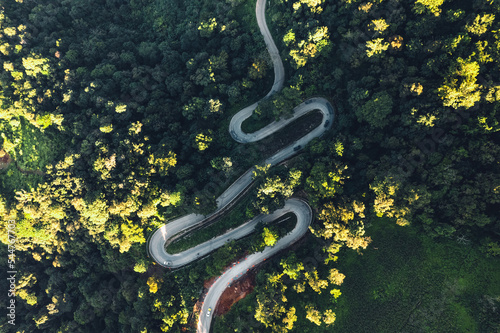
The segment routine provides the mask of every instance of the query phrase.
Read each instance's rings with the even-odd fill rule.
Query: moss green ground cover
[[[7,192],[11,192],[21,188],[28,190],[35,187],[43,178],[43,176],[33,173],[37,171],[45,172],[45,166],[54,161],[59,154],[64,151],[65,140],[56,130],[48,128],[43,132],[21,117],[19,120],[13,120],[18,126],[12,126],[4,122],[0,123],[0,132],[4,133],[5,138],[3,142],[4,148],[10,155],[13,161],[7,169],[2,171],[2,175],[0,183],[1,189]],[[25,171],[35,171],[22,173],[16,166],[16,164]]]
[[[384,220],[377,220],[368,230],[368,234],[372,236],[373,244],[360,256],[350,251],[339,257],[340,270],[347,276],[341,289],[343,293],[338,305],[334,332],[497,332],[500,321],[498,305],[500,298],[500,259],[487,258],[473,245],[459,244],[456,239],[434,240],[428,237],[419,235],[411,228],[399,227]]]

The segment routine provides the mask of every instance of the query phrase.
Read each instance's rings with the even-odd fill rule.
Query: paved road
[[[212,315],[207,316],[208,307],[214,309],[220,297],[225,289],[254,266],[292,244],[303,236],[307,231],[312,219],[312,211],[309,205],[304,201],[297,199],[290,199],[286,201],[285,207],[274,212],[273,214],[261,216],[254,220],[261,220],[265,223],[274,221],[279,217],[290,212],[294,213],[297,217],[297,226],[289,233],[280,239],[274,247],[267,247],[261,252],[255,253],[248,256],[243,260],[226,271],[220,276],[217,279],[208,291],[201,309],[200,316],[198,321],[197,332],[209,333]]]
[[[202,333],[209,333],[212,315],[206,316],[209,308],[215,309],[220,296],[229,285],[257,264],[286,248],[303,236],[307,231],[312,219],[312,212],[310,207],[306,202],[296,199],[286,200],[285,207],[269,215],[260,215],[238,227],[216,238],[177,254],[170,254],[165,251],[165,243],[171,238],[179,233],[193,228],[218,213],[226,207],[243,191],[251,184],[253,168],[250,168],[217,198],[217,208],[215,212],[207,216],[196,214],[190,214],[169,222],[158,229],[152,236],[149,242],[149,252],[153,259],[161,265],[166,267],[175,268],[188,264],[224,245],[228,241],[241,238],[253,232],[258,222],[271,222],[285,214],[291,212],[297,216],[297,224],[291,232],[277,242],[274,247],[267,247],[261,252],[250,255],[243,261],[224,272],[209,289],[201,309],[197,332]],[[265,160],[265,164],[275,165],[289,158],[298,152],[313,139],[320,136],[331,127],[334,117],[333,107],[325,98],[315,97],[306,101],[294,108],[293,117],[274,122],[260,130],[253,133],[244,133],[241,129],[242,122],[249,117],[257,106],[258,102],[238,112],[231,120],[229,130],[232,138],[241,143],[254,142],[260,140],[277,131],[304,114],[314,110],[319,110],[323,115],[322,123],[306,135]],[[256,9],[256,15],[259,27],[274,65],[275,79],[272,87],[266,98],[283,88],[284,74],[283,64],[265,21],[265,0],[257,0]]]

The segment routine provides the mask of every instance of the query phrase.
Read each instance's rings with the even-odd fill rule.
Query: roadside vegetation
[[[223,234],[230,229],[236,228],[250,219],[245,214],[247,207],[250,202],[249,197],[241,203],[236,205],[227,215],[220,218],[215,223],[199,229],[179,238],[171,243],[166,248],[167,252],[173,254],[181,252]],[[275,235],[279,238],[294,229],[296,222],[296,215],[289,213],[279,218],[268,226],[268,230],[272,230]],[[262,250],[264,242],[264,228],[267,226],[262,224],[257,226],[254,233],[256,238],[250,237],[254,239],[248,245],[249,252],[254,252],[259,249]],[[259,237],[262,240],[258,241]]]

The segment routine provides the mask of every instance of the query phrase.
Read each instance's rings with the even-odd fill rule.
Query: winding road
[[[148,249],[151,256],[157,263],[165,267],[176,268],[190,263],[204,256],[222,246],[227,242],[231,240],[239,239],[253,232],[256,225],[260,222],[269,223],[290,212],[294,213],[297,217],[297,223],[294,229],[280,240],[272,247],[266,247],[263,251],[250,255],[226,271],[215,281],[206,294],[201,310],[197,326],[197,333],[209,333],[213,313],[208,313],[208,308],[215,309],[218,301],[224,290],[234,281],[246,273],[249,269],[294,243],[306,233],[312,220],[312,210],[306,202],[298,199],[290,199],[286,201],[284,207],[268,215],[260,215],[236,228],[220,236],[177,254],[168,254],[165,249],[165,243],[174,236],[188,231],[215,216],[223,210],[242,192],[251,185],[254,168],[250,168],[223,192],[217,199],[217,208],[214,213],[206,216],[197,214],[190,214],[172,221],[156,230],[148,242]],[[322,123],[306,135],[265,160],[265,164],[275,165],[289,158],[294,155],[313,139],[320,136],[332,126],[334,115],[333,107],[325,98],[316,97],[307,100],[293,109],[293,117],[276,121],[253,133],[244,133],[241,129],[242,122],[250,117],[259,102],[247,107],[240,111],[231,119],[229,131],[233,139],[241,143],[246,143],[258,141],[277,131],[304,114],[314,110],[319,110],[323,116]],[[265,18],[265,10],[266,0],[257,0],[256,9],[257,22],[269,53],[273,62],[275,78],[271,91],[263,98],[267,98],[280,90],[284,82],[284,68],[277,48],[268,29]]]

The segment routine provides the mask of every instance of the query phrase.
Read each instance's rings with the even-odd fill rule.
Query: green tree
[[[320,199],[332,198],[336,195],[342,194],[343,191],[342,186],[348,177],[344,174],[348,166],[336,165],[328,165],[322,162],[318,162],[314,164],[309,177],[306,180],[306,188],[311,192],[310,198],[313,202],[317,202]]]
[[[298,261],[297,257],[296,257],[295,253],[290,254],[286,259],[281,259],[280,264],[283,269],[283,273],[289,276],[291,279],[296,280],[300,277],[301,273],[300,273],[303,269],[304,271],[304,266],[302,262]]]
[[[386,92],[384,91],[373,94],[372,98],[368,101],[361,107],[355,110],[355,112],[359,122],[365,121],[369,123],[372,127],[378,128],[382,128],[389,124],[389,120],[388,116],[392,113],[393,107],[393,98]]]

